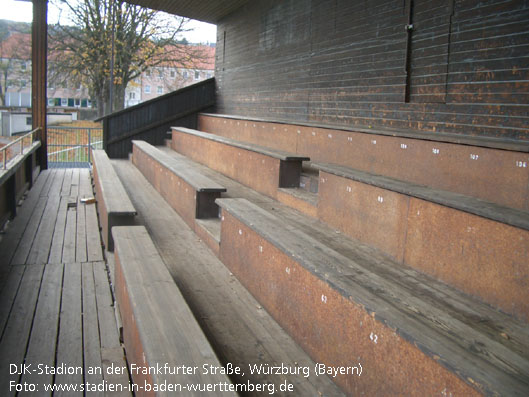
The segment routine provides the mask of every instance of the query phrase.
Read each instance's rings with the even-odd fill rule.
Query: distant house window
[[[21,65],[21,70],[25,71],[27,68],[26,62],[22,62]]]
[[[186,69],[183,73],[183,78],[186,79],[188,78],[188,72]]]
[[[26,117],[26,125],[32,125],[32,117]]]
[[[61,98],[61,106],[67,106],[68,104],[68,99],[66,98]]]
[[[8,89],[9,88],[13,87],[14,84],[13,80],[8,80],[7,87],[8,85]]]
[[[200,71],[195,71],[195,80],[198,80],[200,77]]]
[[[208,79],[212,77],[212,73],[210,71],[209,73],[208,71],[207,76]]]
[[[53,98],[48,98],[48,106],[54,106],[55,101],[54,100]]]
[[[129,95],[129,99],[135,99],[135,93],[134,92],[130,92]]]
[[[163,78],[163,71],[164,70],[160,69],[158,71],[159,75],[159,78]]]
[[[75,101],[75,106],[78,107],[81,105],[81,100],[78,98],[76,98]]]
[[[176,74],[177,73],[173,70],[170,71],[170,76],[171,78],[175,78]]]
[[[145,92],[145,93],[149,94],[151,92],[151,88],[150,85],[146,85],[144,90]]]
[[[20,86],[23,88],[25,88],[27,83],[26,84],[26,80],[22,79],[21,81],[20,79]]]
[[[163,88],[162,86],[158,86],[157,89],[157,93],[159,94],[163,94]]]

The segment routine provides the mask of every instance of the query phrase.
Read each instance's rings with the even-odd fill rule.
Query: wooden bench
[[[172,127],[172,148],[176,151],[223,174],[232,178],[239,182],[273,198],[277,198],[278,188],[299,187],[302,162],[311,160],[307,157],[297,155],[231,139],[182,127]]]
[[[218,218],[219,210],[215,200],[220,197],[222,192],[226,192],[226,188],[192,168],[184,159],[180,160],[170,156],[153,146],[143,141],[133,141],[133,151],[132,160],[135,165],[178,214],[182,217],[191,228],[195,228],[195,219]]]
[[[444,191],[336,165],[312,163],[320,172],[318,199],[318,218],[324,222],[353,238],[380,249],[395,259],[452,285],[528,322],[529,320],[529,212],[505,207],[456,193]]]
[[[135,393],[151,395],[200,395],[199,391],[194,392],[186,385],[207,386],[214,387],[206,393],[210,395],[237,395],[229,390],[235,390],[228,376],[221,371],[222,366],[170,274],[144,226],[114,227],[112,232],[115,243],[116,279],[116,297],[122,318],[124,342],[132,380],[143,389]],[[163,391],[148,393],[146,385],[174,387]],[[215,369],[215,373],[204,374],[204,366]],[[154,371],[142,371],[152,366]]]
[[[100,222],[102,229],[102,235],[104,243],[108,251],[113,251],[113,243],[111,231],[112,227],[119,226],[133,225],[135,221],[136,211],[128,196],[107,155],[104,150],[92,150],[93,162],[93,174]]]
[[[244,199],[219,199],[218,203],[222,210],[220,259],[272,315],[316,361],[329,368],[350,368],[349,374],[339,372],[334,380],[348,393],[362,392],[367,395],[434,395],[438,393],[449,395],[525,395],[529,388],[529,334],[526,325],[412,269],[404,269],[389,259],[365,257],[351,260],[294,227],[285,225],[282,220]],[[353,368],[364,368],[360,377]],[[384,374],[384,381],[380,382],[380,374]]]

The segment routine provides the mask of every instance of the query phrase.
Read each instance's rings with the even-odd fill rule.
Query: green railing
[[[48,163],[50,168],[84,168],[89,167],[92,161],[91,156],[91,149],[103,149],[103,129],[90,127],[49,126],[47,129]]]

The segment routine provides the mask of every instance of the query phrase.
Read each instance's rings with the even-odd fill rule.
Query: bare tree
[[[110,77],[113,72],[113,110],[123,109],[124,103],[125,89],[130,81],[138,77],[147,69],[168,61],[177,64],[189,63],[191,59],[198,59],[202,57],[198,47],[173,45],[185,30],[188,19],[164,14],[117,0],[80,0],[76,2],[62,2],[68,9],[72,25],[58,25],[50,29],[50,79],[57,81],[66,79],[73,84],[81,84],[89,87],[90,96],[96,100],[99,116],[110,111]]]

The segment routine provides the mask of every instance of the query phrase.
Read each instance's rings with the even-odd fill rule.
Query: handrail
[[[33,143],[34,139],[34,135],[39,131],[41,130],[41,127],[38,127],[24,135],[18,138],[4,146],[0,148],[0,153],[3,152],[2,169],[6,169],[7,165],[7,151],[10,147],[14,146],[18,143],[20,142],[20,154],[23,155],[25,146],[24,145],[24,139],[25,139],[29,136],[31,137],[31,141],[29,142]]]

